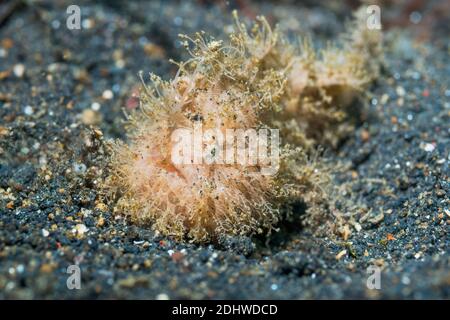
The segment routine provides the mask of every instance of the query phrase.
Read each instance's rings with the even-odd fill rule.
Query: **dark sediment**
[[[106,204],[99,201],[97,187],[106,159],[102,138],[123,138],[122,108],[135,109],[137,102],[131,95],[139,86],[138,71],[151,72],[170,78],[177,69],[166,60],[187,58],[176,35],[204,30],[219,37],[229,22],[231,6],[198,2],[103,2],[96,5],[81,3],[83,30],[68,30],[65,24],[67,3],[40,2],[14,6],[8,16],[0,15],[0,216],[0,298],[238,298],[277,298],[450,298],[450,288],[448,223],[450,219],[450,108],[448,23],[432,25],[433,32],[422,32],[418,40],[413,33],[386,31],[393,44],[387,52],[385,70],[374,88],[367,118],[338,151],[329,151],[330,158],[348,169],[335,173],[337,220],[346,221],[347,227],[339,235],[318,233],[311,226],[285,222],[271,238],[222,238],[217,245],[180,244],[114,216]],[[293,5],[288,2],[236,7],[245,15],[264,14],[290,32],[311,31],[323,42],[342,30],[341,17],[348,11],[335,8]],[[67,290],[67,266],[78,263],[82,274],[82,290]],[[368,267],[373,265],[381,267],[381,290],[369,290],[366,285]],[[0,5],[5,9],[12,2]],[[391,12],[401,9],[385,8]]]

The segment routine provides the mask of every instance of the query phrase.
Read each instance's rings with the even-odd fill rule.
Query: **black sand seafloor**
[[[300,36],[310,34],[314,44],[325,43],[345,28],[343,22],[358,5],[356,1],[330,2],[254,1],[98,1],[25,1],[13,0],[0,3],[0,299],[72,298],[171,299],[231,299],[402,298],[425,299],[450,297],[450,241],[448,233],[450,218],[450,81],[449,3],[445,1],[404,1],[380,3],[385,38],[388,42],[382,74],[373,87],[365,120],[338,149],[325,152],[337,171],[333,176],[335,213],[319,226],[302,221],[302,208],[298,209],[298,219],[280,224],[279,231],[267,237],[228,237],[215,244],[203,245],[180,243],[154,233],[149,228],[131,224],[100,200],[98,186],[108,157],[102,141],[113,138],[124,138],[124,109],[135,109],[138,103],[139,71],[156,73],[169,80],[177,70],[167,59],[181,60],[188,56],[177,37],[179,33],[191,34],[200,30],[220,37],[231,20],[230,10],[236,9],[245,20],[264,13],[272,24],[279,23],[281,30]],[[81,7],[81,30],[70,30],[66,27],[67,7],[75,3]],[[79,265],[81,272],[81,289],[68,289],[69,265]],[[371,265],[380,268],[381,289],[370,289],[367,285]]]

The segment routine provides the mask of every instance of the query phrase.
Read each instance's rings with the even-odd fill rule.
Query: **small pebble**
[[[61,24],[58,20],[53,20],[51,23],[52,28],[56,30],[57,28],[58,30]]]
[[[24,109],[24,113],[29,116],[33,114],[34,112],[33,108],[32,107],[28,105],[28,107],[27,105]]]
[[[9,282],[8,282],[5,288],[7,291],[10,291],[14,289],[15,285],[15,283],[11,281]]]
[[[77,174],[81,174],[85,173],[87,168],[85,164],[81,163],[75,163],[73,166],[74,172]]]
[[[174,19],[174,24],[177,26],[181,26],[183,23],[183,18],[179,16],[176,16]]]
[[[433,152],[435,148],[435,145],[431,143],[423,143],[425,144],[421,144],[421,147],[424,151],[429,152]]]
[[[449,218],[450,216],[450,209],[444,208],[444,211]]]
[[[347,254],[347,249],[346,251],[345,249],[341,251],[336,255],[335,259],[336,257],[336,260],[340,260],[343,256]]]
[[[409,285],[410,283],[411,282],[409,277],[405,275],[401,278],[401,282],[405,285]]]
[[[417,12],[418,11],[414,11],[410,14],[409,18],[410,20],[413,24],[418,24],[422,20],[422,16],[421,13]]]
[[[159,293],[156,297],[156,300],[169,300],[169,296],[167,294],[163,293],[160,294]]]
[[[72,230],[72,232],[78,234],[76,235],[82,236],[88,231],[88,227],[87,229],[86,225],[82,224],[77,224]]]
[[[116,93],[120,91],[120,87],[121,88],[119,84],[114,84],[112,87],[113,92],[117,92]]]
[[[115,65],[118,69],[122,69],[124,68],[126,64],[124,60],[123,59],[119,59],[115,61]]]
[[[101,105],[97,102],[93,102],[91,105],[91,109],[94,111],[99,111],[101,107]]]
[[[112,91],[108,89],[108,90],[103,91],[102,95],[103,99],[108,100],[112,99],[113,97],[113,93]],[[98,110],[99,109],[95,110],[98,111]]]
[[[396,88],[396,92],[398,96],[404,96],[405,94],[406,93],[404,88],[400,86],[399,86]]]
[[[13,71],[14,75],[19,78],[22,78],[25,72],[25,66],[22,64],[16,64],[15,66],[14,64]]]
[[[50,234],[48,230],[44,229],[42,229],[42,234],[44,237],[48,237],[49,235]]]
[[[94,25],[94,21],[91,19],[84,19],[82,22],[82,28],[85,29],[89,29],[93,27]]]
[[[25,268],[23,264],[19,264],[16,268],[17,273],[21,274],[22,273],[25,271]]]
[[[97,124],[101,121],[101,117],[100,116],[96,111],[90,109],[86,109],[82,112],[81,117],[81,119],[84,125],[93,125]]]

